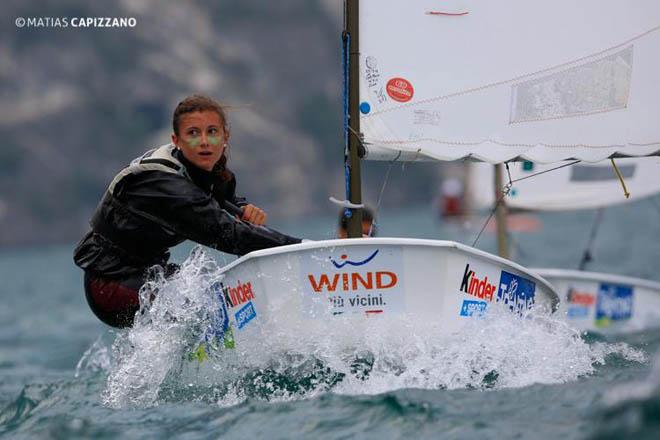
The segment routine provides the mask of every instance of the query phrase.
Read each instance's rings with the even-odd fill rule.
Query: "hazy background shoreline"
[[[169,142],[172,110],[185,95],[197,92],[211,95],[230,106],[229,116],[232,130],[230,165],[238,177],[238,192],[268,211],[272,221],[288,221],[312,215],[336,215],[337,209],[327,201],[329,196],[344,197],[341,54],[342,2],[330,0],[285,0],[270,4],[255,0],[193,1],[182,2],[145,0],[102,2],[67,0],[55,3],[31,0],[5,2],[0,44],[0,136],[4,141],[0,153],[0,246],[67,242],[77,240],[88,229],[87,221],[111,178],[132,159],[150,148]],[[404,173],[398,164],[392,172],[383,206],[430,204],[439,187],[442,170],[438,164],[408,164]],[[18,17],[136,17],[134,28],[18,28],[13,21]],[[369,162],[363,165],[363,200],[374,206],[388,164]]]

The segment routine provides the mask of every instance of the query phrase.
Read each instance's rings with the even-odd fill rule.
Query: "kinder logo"
[[[505,305],[509,305],[509,309],[521,311],[532,307],[535,301],[535,282],[522,277],[502,270],[500,280],[497,301],[503,301]]]
[[[585,307],[592,306],[595,302],[595,297],[592,293],[586,292],[581,292],[571,287],[567,295],[567,300],[569,304],[576,305],[587,306]]]
[[[332,275],[324,274],[320,274],[317,279],[313,274],[308,274],[308,279],[313,290],[320,293],[324,291],[333,292],[339,288],[342,291],[370,290],[377,289],[383,290],[392,288],[396,286],[398,282],[398,277],[394,272],[386,271],[381,271],[371,272],[363,273],[354,272],[350,273],[336,273]]]
[[[466,263],[465,271],[461,283],[460,290],[468,294],[484,300],[492,301],[496,287],[494,284],[490,284],[487,275],[482,279],[477,276],[474,270],[470,270],[470,265]]]
[[[414,94],[414,89],[410,82],[405,79],[401,78],[392,78],[387,82],[386,89],[388,95],[394,100],[400,102],[407,102],[411,100]]]
[[[255,298],[255,296],[252,287],[251,282],[243,283],[238,279],[236,287],[224,286],[223,284],[223,290],[227,304],[232,308],[251,300]]]

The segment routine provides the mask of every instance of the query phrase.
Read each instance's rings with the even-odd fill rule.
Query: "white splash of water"
[[[103,394],[103,402],[110,407],[144,406],[156,403],[161,386],[169,374],[175,374],[180,367],[184,357],[191,350],[192,335],[199,334],[202,327],[208,325],[208,316],[218,310],[217,299],[206,293],[211,283],[218,279],[218,265],[198,247],[194,249],[179,271],[171,279],[166,279],[162,270],[154,273],[140,291],[141,310],[136,317],[135,325],[126,332],[119,335],[113,345],[113,353],[118,363],[110,369],[106,388]]]
[[[102,333],[84,353],[78,363],[77,363],[74,377],[78,378],[87,373],[94,373],[100,371],[106,371],[111,368],[112,362],[112,357],[110,349]]]
[[[182,389],[206,389],[221,406],[233,405],[251,397],[275,400],[306,398],[329,391],[346,394],[376,394],[402,388],[421,388],[434,389],[523,387],[536,383],[564,383],[594,373],[597,365],[605,363],[607,356],[613,354],[635,362],[644,362],[644,355],[625,344],[588,343],[559,319],[538,312],[519,317],[502,308],[491,307],[485,317],[466,320],[466,326],[459,332],[447,335],[440,323],[421,322],[409,316],[378,316],[367,319],[363,316],[345,315],[314,320],[290,319],[285,313],[259,314],[260,323],[238,337],[235,349],[221,349],[203,363],[187,359],[197,335],[208,323],[208,314],[218,310],[217,298],[208,293],[211,283],[219,279],[218,266],[197,247],[172,279],[165,280],[161,272],[142,292],[145,306],[134,327],[118,336],[112,348],[116,363],[111,367],[103,396],[105,404],[115,407],[156,405],[166,383]],[[154,291],[158,292],[152,302],[149,293]]]

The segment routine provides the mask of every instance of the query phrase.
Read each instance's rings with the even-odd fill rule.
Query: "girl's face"
[[[223,154],[225,150],[228,137],[224,130],[224,124],[219,114],[213,111],[201,111],[184,114],[181,118],[179,125],[179,135],[172,134],[172,141],[182,152],[185,158],[196,166],[207,171],[211,171]]]

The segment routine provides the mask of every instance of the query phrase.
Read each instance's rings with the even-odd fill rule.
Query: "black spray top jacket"
[[[147,268],[153,265],[165,265],[169,258],[169,248],[188,239],[224,252],[239,255],[255,250],[296,243],[302,240],[272,230],[258,227],[238,220],[222,208],[225,201],[241,206],[247,205],[246,199],[235,197],[236,180],[232,173],[231,180],[223,181],[217,173],[205,171],[188,162],[174,145],[169,144],[147,152],[117,174],[104,195],[91,220],[92,229],[80,242],[74,251],[74,261],[79,267],[95,275],[111,278],[123,278],[144,274]]]

